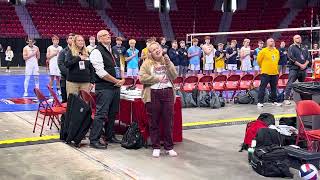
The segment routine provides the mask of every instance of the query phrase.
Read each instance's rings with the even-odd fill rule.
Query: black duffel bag
[[[289,169],[288,155],[285,149],[277,145],[270,145],[272,146],[268,146],[257,148],[256,148],[251,158],[251,162],[250,163],[253,169],[259,174],[266,177],[288,177],[292,178],[293,176]]]

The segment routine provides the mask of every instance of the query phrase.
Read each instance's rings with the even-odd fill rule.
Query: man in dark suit
[[[105,122],[105,134],[106,140],[110,143],[119,143],[120,141],[115,138],[113,132],[114,123],[116,115],[119,110],[120,94],[120,87],[125,83],[123,69],[119,60],[113,57],[112,53],[111,42],[111,36],[107,30],[102,30],[97,33],[98,46],[91,53],[89,58],[95,70],[96,74],[95,88],[96,96],[96,111],[91,132],[90,133],[90,146],[94,148],[101,149],[105,149],[108,145],[101,144],[99,140],[102,133],[103,123]],[[107,121],[104,121],[107,116]]]

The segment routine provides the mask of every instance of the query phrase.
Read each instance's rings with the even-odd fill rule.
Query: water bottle
[[[252,156],[254,152],[256,145],[256,140],[252,140],[251,146],[252,147],[248,148],[248,161],[250,164],[252,157]]]

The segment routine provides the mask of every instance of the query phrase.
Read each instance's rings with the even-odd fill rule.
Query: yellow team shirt
[[[225,68],[225,56],[222,57],[221,54],[219,57],[215,57],[215,68]]]
[[[263,48],[258,54],[257,58],[257,62],[261,69],[261,74],[274,75],[278,75],[279,73],[278,68],[278,64],[280,57],[279,51],[275,48],[271,49],[267,47],[265,48]]]
[[[145,55],[146,58],[148,54],[148,48],[147,47],[142,50],[142,54]]]

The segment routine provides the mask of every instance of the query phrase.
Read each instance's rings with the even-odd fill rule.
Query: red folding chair
[[[181,90],[185,92],[191,92],[196,88],[197,88],[198,81],[198,77],[196,76],[190,76],[186,78],[185,79],[183,83],[182,88]]]
[[[183,83],[184,78],[179,76],[179,77],[176,78],[173,82],[174,86],[177,88],[181,88],[181,87]]]
[[[254,77],[255,76],[251,74],[247,74],[241,77],[240,82],[239,89],[242,90],[249,90],[252,86],[253,81]]]
[[[259,74],[255,76],[253,80],[253,87],[256,88],[260,86],[261,82],[261,75]]]
[[[309,130],[305,129],[305,127],[302,117],[309,116],[313,116],[320,115],[320,107],[315,101],[311,100],[304,100],[297,102],[296,109],[297,116],[299,123],[298,133],[296,141],[296,145],[298,145],[299,141],[303,140],[303,139],[307,141],[307,147],[309,151],[312,151],[319,150],[317,147],[317,149],[312,146],[313,141],[314,142],[319,143],[316,145],[319,145],[320,139],[320,129],[314,130]]]
[[[225,92],[225,85],[227,78],[227,76],[225,75],[220,75],[216,76],[213,80],[213,84],[212,86],[214,87],[212,87],[214,91],[219,91],[221,95],[224,90]]]
[[[233,99],[235,94],[237,90],[239,90],[240,79],[240,75],[232,75],[228,77],[225,84],[225,91],[233,91],[233,93],[231,99]],[[226,93],[226,97],[228,100],[228,93]]]
[[[52,88],[51,89],[49,85],[47,85],[47,87],[51,96],[54,98],[53,101],[53,106],[62,107],[66,108],[67,107],[67,103],[61,103],[57,95]]]
[[[96,103],[94,99],[91,95],[91,94],[84,90],[80,90],[79,92],[80,96],[82,99],[83,100],[91,107],[92,114],[91,116],[93,120],[94,118],[94,117],[96,110]]]
[[[205,91],[209,92],[211,91],[213,87],[212,86],[213,77],[208,75],[204,75],[206,76],[203,76],[199,79],[198,84],[198,90],[201,91]]]
[[[54,124],[57,128],[59,131],[59,128],[55,120],[60,124],[59,115],[61,115],[66,112],[66,108],[62,107],[52,106],[53,105],[49,103],[48,100],[41,91],[37,88],[36,89],[35,87],[34,92],[39,102],[37,113],[34,125],[33,132],[34,134],[35,132],[36,125],[42,126],[41,127],[40,137],[42,134],[45,122],[47,115],[49,118],[48,123],[48,125],[51,120],[50,130],[52,128],[52,124]],[[43,115],[43,120],[42,125],[37,124],[38,118],[40,118],[39,114]]]
[[[279,89],[285,89],[288,81],[288,74],[284,74],[280,75],[280,76],[278,80],[278,84],[277,85]]]

